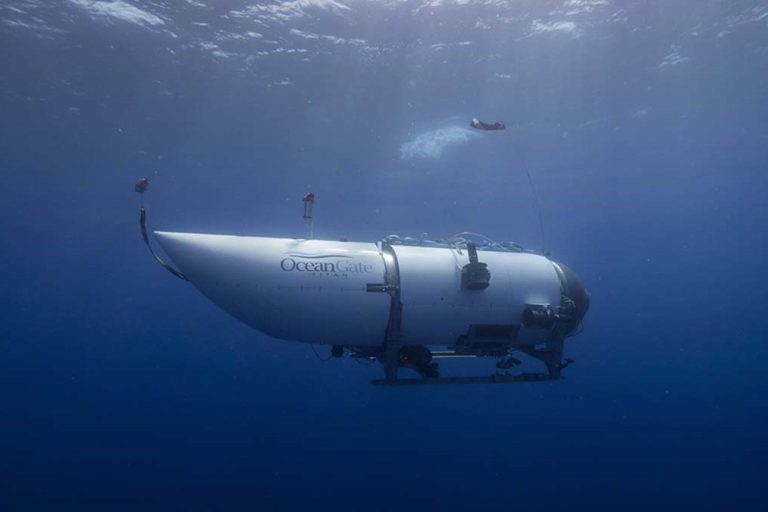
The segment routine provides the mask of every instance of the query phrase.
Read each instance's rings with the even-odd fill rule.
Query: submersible
[[[274,338],[331,346],[334,357],[349,356],[381,362],[386,377],[373,383],[389,385],[520,382],[558,379],[570,360],[563,358],[563,341],[578,332],[589,305],[589,296],[579,276],[566,266],[543,255],[526,252],[514,244],[499,244],[465,234],[443,241],[403,239],[392,236],[377,242],[364,242],[223,235],[156,231],[154,236],[179,270],[157,259],[178,276],[189,281],[213,302],[241,321]],[[440,377],[438,358],[488,357],[497,358],[496,373],[475,377]],[[513,373],[509,371],[521,361],[514,356],[522,353],[540,360],[546,365],[546,373]],[[420,378],[398,379],[399,368],[413,369]],[[145,216],[142,208],[142,229],[146,235]]]

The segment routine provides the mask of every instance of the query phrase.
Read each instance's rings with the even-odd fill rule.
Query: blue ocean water
[[[767,510],[767,286],[762,272],[768,251],[768,2],[744,0],[556,0],[271,0],[267,1],[9,0],[0,5],[0,168],[3,180],[0,320],[0,510],[467,510],[514,508],[532,510]],[[535,184],[545,228],[544,248],[582,275],[593,300],[581,335],[566,342],[566,355],[576,360],[559,383],[382,389],[368,384],[382,372],[349,359],[320,362],[308,345],[274,340],[242,325],[155,264],[140,240],[134,180],[145,175],[153,182],[146,199],[152,228],[182,231],[303,237],[301,197],[316,192],[315,236],[375,242],[391,233],[439,238],[470,230],[542,250],[538,212],[525,169]],[[507,123],[505,132],[479,134],[467,126],[472,117]],[[344,321],[343,308],[328,321]]]

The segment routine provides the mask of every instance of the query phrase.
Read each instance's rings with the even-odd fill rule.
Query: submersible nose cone
[[[199,266],[203,247],[201,238],[205,235],[185,233],[166,232],[156,231],[154,233],[156,239],[163,250],[180,269],[187,275],[194,275]]]
[[[155,237],[162,248],[179,268],[194,284],[198,285],[211,281],[221,281],[237,270],[238,264],[242,264],[242,255],[248,250],[237,242],[240,237],[232,236],[155,231]]]

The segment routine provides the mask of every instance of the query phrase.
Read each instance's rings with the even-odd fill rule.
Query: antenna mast
[[[304,208],[304,212],[303,219],[305,219],[307,232],[307,239],[311,240],[314,236],[312,211],[315,201],[315,193],[309,192],[304,196],[303,200]]]

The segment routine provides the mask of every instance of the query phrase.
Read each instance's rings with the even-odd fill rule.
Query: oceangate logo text
[[[353,257],[348,255],[326,254],[313,254],[289,253],[280,263],[281,269],[286,272],[308,272],[314,275],[318,274],[342,276],[350,274],[359,274],[370,273],[374,270],[374,265],[354,261]]]

